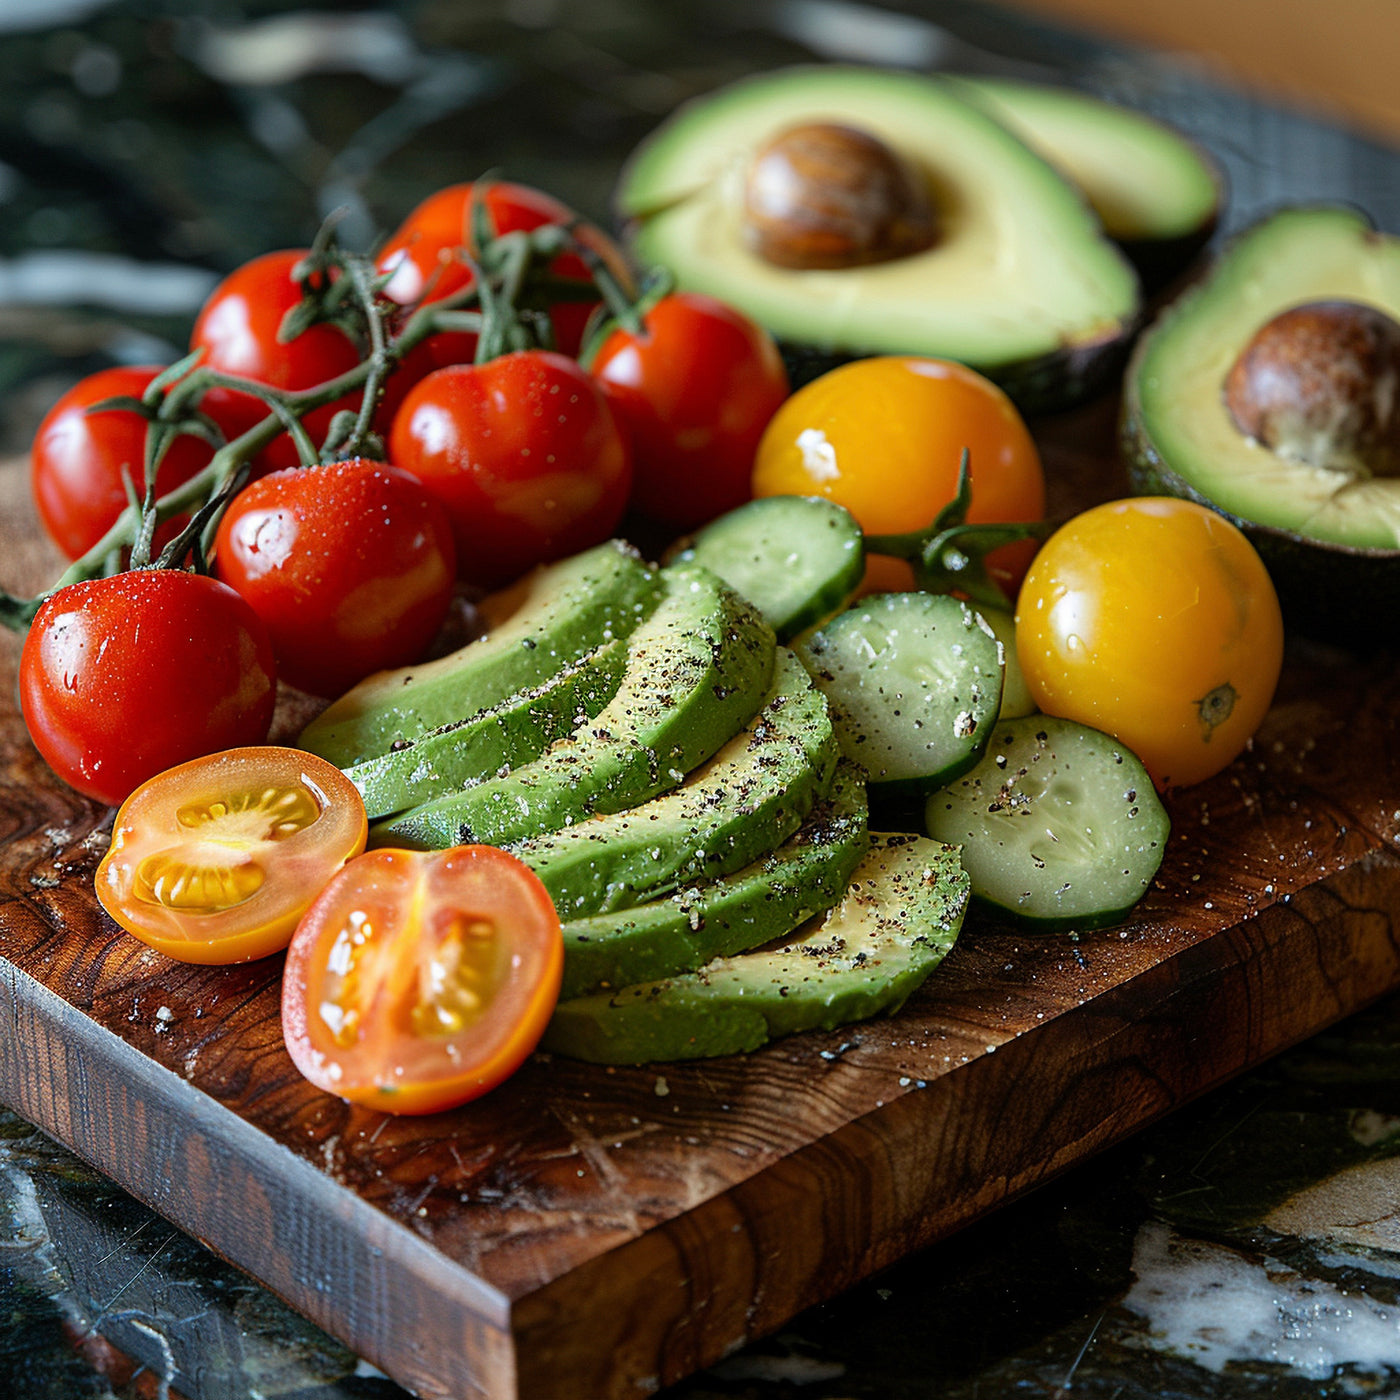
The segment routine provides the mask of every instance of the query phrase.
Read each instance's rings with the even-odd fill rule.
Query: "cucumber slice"
[[[560,1002],[543,1040],[542,1047],[596,1063],[632,1063],[705,1057],[753,1050],[771,1038],[809,1029],[823,1029],[896,1011],[953,947],[966,908],[969,886],[954,849],[914,835],[875,835],[840,904],[773,948],[712,961],[698,972]]]
[[[1171,824],[1143,765],[1128,749],[1106,735],[1071,721],[1039,715],[998,725],[980,765],[926,802],[926,826],[933,838],[963,846],[962,862],[971,877],[974,896],[1026,925],[1045,931],[1102,927],[1120,921],[1151,884],[1165,852]]]
[[[954,779],[977,763],[995,724],[1002,690],[1003,657],[1001,644],[981,617],[960,600],[948,596],[914,592],[870,596],[793,645],[831,706],[833,722],[844,753],[861,765],[883,794],[922,794]]]
[[[1038,708],[1032,696],[1019,661],[1016,643],[1016,628],[1013,613],[1000,608],[979,605],[977,611],[1002,644],[1004,659],[1003,687],[998,717],[1000,721],[1024,717],[1036,713]]]
[[[704,564],[757,606],[782,643],[825,619],[847,602],[860,582],[865,567],[862,528],[843,506],[818,497],[779,496],[756,499],[723,515],[696,534],[674,561]]]
[[[565,961],[560,998],[567,999],[603,987],[618,987],[688,972],[715,958],[736,955],[783,935],[838,901],[867,846],[866,786],[853,765],[840,765],[829,797],[812,810],[799,830],[775,850],[733,874],[684,886],[668,897],[621,911],[564,922]]]

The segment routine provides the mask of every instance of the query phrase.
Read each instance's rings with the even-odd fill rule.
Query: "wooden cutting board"
[[[673,1381],[1136,1129],[1187,1099],[1399,985],[1400,665],[1293,641],[1276,704],[1251,751],[1215,780],[1172,799],[1173,838],[1157,884],[1125,926],[1076,937],[1033,938],[971,920],[953,954],[896,1019],[797,1037],[752,1055],[695,1064],[607,1070],[540,1055],[499,1092],[452,1114],[398,1121],[319,1094],[299,1078],[284,1051],[278,1024],[279,960],[225,970],[173,964],[119,932],[98,909],[90,887],[109,815],[57,783],[28,744],[13,704],[14,640],[5,639],[0,701],[0,1096],[164,1215],[255,1276],[405,1385],[428,1397],[632,1397]],[[1112,451],[1113,405],[1104,404],[1041,426],[1054,513],[1123,491]],[[0,583],[28,589],[54,577],[57,563],[34,526],[19,464],[0,468]]]

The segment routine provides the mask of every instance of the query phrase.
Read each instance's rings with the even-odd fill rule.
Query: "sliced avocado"
[[[439,727],[415,740],[344,770],[361,795],[370,821],[389,816],[540,757],[547,747],[598,714],[616,693],[625,670],[628,649],[624,638],[615,638],[565,666],[542,684],[524,691],[468,719]]]
[[[664,893],[684,881],[728,874],[770,850],[796,830],[817,799],[828,790],[839,750],[825,701],[794,654],[782,647],[777,654],[771,691],[748,725],[675,789],[631,809],[600,815],[516,846],[514,850],[540,877],[563,919],[622,909]]]
[[[598,1063],[636,1063],[706,1057],[754,1050],[770,1038],[810,1029],[823,1029],[897,1010],[953,946],[967,906],[970,882],[960,866],[957,848],[913,835],[871,836],[871,849],[856,869],[848,891],[836,907],[771,949],[716,960],[695,973],[560,1002],[542,1043],[544,1048]]]
[[[734,956],[785,934],[838,901],[866,848],[867,809],[865,783],[853,765],[840,765],[829,796],[814,807],[796,833],[775,849],[732,875],[685,885],[666,897],[629,909],[564,922],[565,963],[560,997],[571,998],[601,987],[617,987],[688,972],[718,957]]]
[[[1243,527],[1269,566],[1281,597],[1305,607],[1324,604],[1335,617],[1339,595],[1352,607],[1362,598],[1371,616],[1400,604],[1400,478],[1312,465],[1275,452],[1240,432],[1226,406],[1223,389],[1231,368],[1261,327],[1287,308],[1323,301],[1356,301],[1400,320],[1400,238],[1378,234],[1363,215],[1348,208],[1314,207],[1285,210],[1265,219],[1232,244],[1206,279],[1173,303],[1140,342],[1125,382],[1121,443],[1133,488],[1140,493],[1186,497],[1219,510]]]
[[[628,638],[626,672],[610,703],[533,762],[413,808],[371,828],[371,844],[435,848],[468,843],[505,845],[568,826],[596,813],[618,812],[669,790],[729,740],[759,708],[772,677],[775,649],[774,635],[755,609],[700,565],[670,568],[662,574],[662,599],[654,612]]]
[[[1003,78],[952,78],[956,92],[980,106],[1064,174],[1081,190],[1109,236],[1122,248],[1150,287],[1160,286],[1185,267],[1212,235],[1223,203],[1223,177],[1215,162],[1180,132],[1148,116],[1075,90],[1009,80]]]
[[[440,727],[470,717],[522,691],[539,685],[565,666],[614,637],[626,637],[654,608],[660,596],[656,574],[630,545],[614,540],[533,573],[518,585],[482,605],[491,630],[451,655],[423,664],[371,676],[340,698],[301,732],[299,745],[346,769]]]
[[[880,353],[926,354],[957,359],[997,379],[1024,407],[1063,403],[1096,387],[1116,362],[1138,313],[1138,280],[1074,188],[1000,124],[939,80],[913,74],[836,66],[791,68],[747,79],[685,105],[643,143],[624,172],[617,198],[621,213],[634,221],[635,250],[642,261],[670,267],[681,286],[726,300],[764,324],[793,352],[797,376],[808,379],[847,358]],[[939,235],[927,250],[861,267],[798,270],[769,263],[747,247],[742,218],[746,172],[757,148],[785,129],[812,122],[842,124],[872,134],[924,172],[937,208]]]

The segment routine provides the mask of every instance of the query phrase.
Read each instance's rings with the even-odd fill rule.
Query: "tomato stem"
[[[917,587],[928,592],[958,592],[979,603],[1010,609],[1014,602],[986,568],[986,555],[1005,545],[1029,539],[1044,540],[1058,527],[1055,521],[975,524],[966,519],[971,500],[970,453],[965,447],[960,458],[957,490],[954,497],[925,528],[898,534],[866,534],[866,552],[903,559],[912,565]]]

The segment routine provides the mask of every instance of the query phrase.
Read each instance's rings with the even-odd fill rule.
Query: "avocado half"
[[[1295,620],[1348,634],[1341,614],[1350,609],[1373,631],[1380,625],[1392,641],[1397,634],[1394,609],[1400,606],[1400,479],[1318,467],[1279,455],[1238,431],[1224,403],[1224,381],[1236,359],[1261,327],[1287,308],[1318,301],[1343,300],[1364,303],[1400,320],[1400,239],[1378,233],[1364,215],[1347,207],[1308,207],[1279,211],[1244,233],[1228,248],[1207,278],[1174,302],[1140,340],[1126,375],[1120,440],[1132,487],[1141,494],[1178,496],[1212,507],[1244,529],[1269,567],[1284,606]]]
[[[998,78],[952,78],[957,93],[982,107],[1071,180],[1081,190],[1108,235],[1133,262],[1147,290],[1159,289],[1189,265],[1214,233],[1225,198],[1224,175],[1214,160],[1178,130],[1149,116],[1071,89]]]
[[[885,353],[919,354],[956,359],[994,378],[1026,411],[1062,406],[1096,391],[1118,369],[1140,312],[1138,278],[1072,186],[1009,131],[941,80],[911,74],[840,66],[790,68],[747,79],[683,106],[638,148],[624,171],[616,199],[640,262],[671,268],[680,286],[730,302],[769,328],[784,347],[797,384],[852,358]],[[746,247],[742,224],[744,181],[753,153],[779,132],[813,121],[856,127],[879,138],[925,174],[939,215],[939,237],[930,249],[885,262],[843,269],[799,270],[772,265]]]

